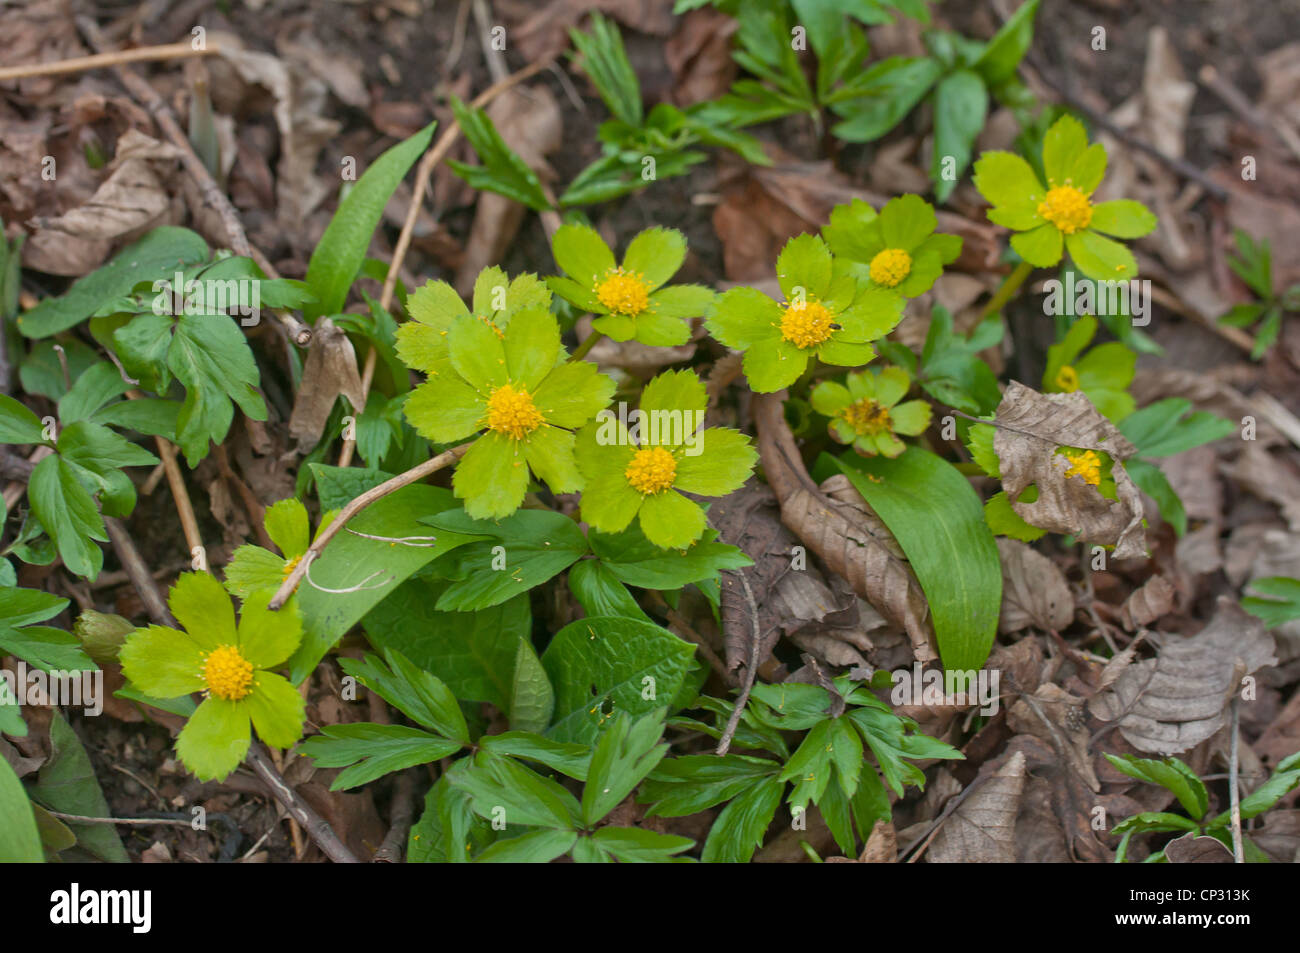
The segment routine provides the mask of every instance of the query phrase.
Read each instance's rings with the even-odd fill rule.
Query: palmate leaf
[[[312,758],[319,767],[345,767],[331,784],[330,790],[344,790],[366,784],[386,774],[413,766],[435,762],[460,750],[463,744],[412,727],[365,723],[326,725],[320,735],[308,739],[299,746],[302,753]]]

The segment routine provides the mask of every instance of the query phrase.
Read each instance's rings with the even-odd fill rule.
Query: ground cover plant
[[[1187,35],[1153,17],[1148,38],[1109,31],[1104,16],[1047,0],[1006,4],[694,0],[584,9],[466,1],[454,17],[410,4],[305,22],[297,5],[194,5],[142,32],[108,7],[53,30],[30,7],[0,10],[0,27],[19,39],[0,67],[0,468],[6,481],[0,550],[0,858],[7,861],[806,862],[1288,862],[1300,857],[1300,545],[1300,332],[1294,322],[1300,255],[1275,237],[1296,224],[1299,60],[1260,19],[1250,41],[1269,62],[1254,105],[1230,80],[1242,63],[1212,61],[1194,112]],[[285,27],[273,47],[249,29],[259,16]],[[1113,79],[1115,60],[1139,65],[1140,89]],[[104,68],[81,55],[141,48]],[[428,46],[449,51],[430,79]]]

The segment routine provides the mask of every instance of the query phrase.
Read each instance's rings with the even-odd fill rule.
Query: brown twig
[[[1234,860],[1238,864],[1245,863],[1244,859],[1238,774],[1239,768],[1239,704],[1240,694],[1235,690],[1230,705],[1231,716],[1230,759],[1229,771],[1231,826]]]
[[[759,644],[761,639],[756,601],[744,572],[740,570],[731,575],[740,580],[749,613],[752,631],[744,681],[731,716],[719,741],[716,754],[720,756],[727,753],[752,690],[757,674]]]
[[[319,534],[269,602],[268,608],[275,611],[282,607],[303,580],[311,564],[351,519],[373,502],[401,488],[426,477],[457,460],[466,453],[472,444],[467,443],[442,453],[419,465],[398,475],[354,498],[339,513]]]
[[[1245,95],[1213,66],[1206,63],[1198,73],[1198,81],[1211,91],[1243,119],[1260,130],[1274,135],[1296,158],[1300,160],[1300,135],[1280,116],[1266,117],[1253,106]]]
[[[340,839],[327,822],[307,804],[298,795],[278,773],[260,742],[253,742],[245,759],[262,781],[267,784],[276,800],[285,808],[291,818],[299,824],[323,852],[335,863],[360,863],[358,859]]]
[[[447,127],[432,148],[424,154],[417,169],[412,197],[381,292],[379,303],[384,310],[390,310],[400,269],[410,245],[414,230],[433,169],[442,161],[453,146],[460,132],[458,124],[453,120]],[[533,64],[493,84],[470,103],[471,108],[482,108],[503,92],[534,75],[549,64],[549,60]],[[368,349],[362,373],[361,387],[362,393],[368,395],[373,379],[377,362],[377,352],[372,344]],[[338,460],[338,467],[350,466],[355,447],[355,440],[345,439]]]
[[[153,576],[136,547],[124,523],[118,518],[105,516],[104,521],[110,541],[127,576],[139,595],[148,615],[161,625],[169,614]]]
[[[372,863],[398,863],[402,861],[403,851],[414,817],[415,791],[415,780],[410,770],[398,774],[395,782],[390,815],[390,829],[372,859]]]
[[[59,61],[0,68],[0,82],[86,71],[106,67],[115,67],[130,63],[161,61],[205,56],[220,53],[220,46],[212,45],[197,49],[189,42],[176,43],[103,53],[67,59]]]

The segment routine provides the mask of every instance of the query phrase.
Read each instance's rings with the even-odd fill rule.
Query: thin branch
[[[726,754],[737,730],[740,719],[750,696],[757,674],[759,644],[761,640],[758,609],[752,590],[742,569],[733,575],[740,580],[747,605],[752,631],[744,681],[740,694],[737,698],[733,712],[720,739],[716,752],[720,756]]]
[[[1230,705],[1231,715],[1230,756],[1229,777],[1231,822],[1234,862],[1240,864],[1245,862],[1243,847],[1238,771],[1239,767],[1239,693],[1235,692]]]
[[[395,782],[390,815],[390,828],[384,840],[376,851],[372,859],[373,863],[399,863],[402,859],[403,851],[414,817],[415,791],[415,778],[409,770],[398,774]]]
[[[375,501],[425,477],[456,461],[467,452],[471,444],[467,443],[442,453],[419,465],[354,498],[340,512],[319,534],[277,591],[267,606],[273,611],[282,607],[303,580],[312,561],[319,557],[331,540],[342,530],[349,520]]]
[[[154,578],[135,545],[124,523],[119,518],[104,516],[104,523],[110,540],[124,571],[139,595],[147,613],[157,624],[166,624],[164,620],[169,617],[166,605]]]
[[[196,50],[189,41],[176,43],[103,53],[50,62],[0,68],[0,82],[71,73],[138,62],[151,62],[207,56],[220,53],[220,46],[213,44]]]
[[[300,798],[276,770],[263,746],[258,742],[252,742],[246,761],[269,788],[272,794],[328,857],[336,863],[360,863],[358,859],[340,839],[327,822]]]

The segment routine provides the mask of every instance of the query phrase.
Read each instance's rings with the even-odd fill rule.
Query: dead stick
[[[390,309],[400,268],[409,248],[415,226],[432,171],[444,158],[454,144],[460,132],[458,124],[453,120],[432,147],[422,158],[417,170],[414,191],[381,292],[380,305],[385,311]],[[535,74],[547,66],[547,62],[535,63],[495,83],[469,104],[473,108],[482,108],[503,92]],[[373,379],[377,361],[377,353],[372,344],[368,350],[362,374],[362,393],[368,395]],[[344,439],[337,466],[349,467],[355,448],[355,440]]]
[[[274,611],[282,607],[305,577],[311,564],[323,551],[332,539],[341,531],[348,521],[373,502],[429,475],[456,461],[467,452],[472,443],[467,443],[442,453],[419,465],[396,476],[356,497],[347,504],[333,521],[322,530],[274,595],[267,607]]]
[[[221,52],[219,46],[214,45],[196,49],[188,41],[171,44],[154,46],[96,54],[57,61],[0,68],[0,82],[30,78],[79,72],[106,67],[114,67],[129,63],[159,61],[206,56]]]
[[[169,614],[152,574],[141,556],[123,522],[116,517],[104,517],[104,522],[112,545],[124,570],[140,597],[149,616],[162,624],[162,620]]]
[[[406,842],[414,818],[415,782],[411,772],[407,771],[399,774],[396,778],[390,815],[390,828],[384,840],[373,856],[372,863],[399,863],[402,859],[403,846]]]

